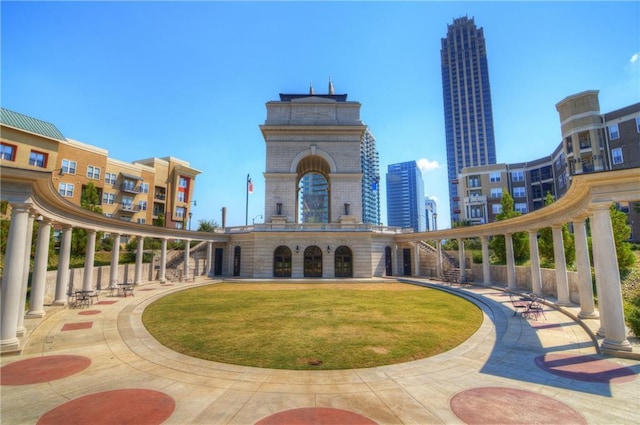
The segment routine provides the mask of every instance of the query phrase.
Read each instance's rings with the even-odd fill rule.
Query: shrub
[[[637,337],[640,337],[640,269],[637,267],[630,271],[622,283],[622,291],[624,306],[624,311],[627,325]]]

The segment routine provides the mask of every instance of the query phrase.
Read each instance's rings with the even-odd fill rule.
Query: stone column
[[[167,244],[167,240],[168,239],[164,238],[161,239],[161,243],[160,267],[159,279],[161,283],[167,282],[166,281],[166,264]]]
[[[573,221],[574,238],[576,253],[576,259],[580,305],[581,310],[579,314],[579,318],[597,318],[598,314],[595,311],[595,307],[589,256],[585,223],[585,219],[581,218]]]
[[[441,277],[443,273],[442,266],[442,241],[438,239],[437,241],[436,239],[436,249],[437,253],[436,262],[436,270],[437,278]]]
[[[459,260],[459,266],[460,274],[459,276],[460,282],[465,282],[466,278],[466,261],[464,243],[464,239],[460,238],[456,240],[458,241]]]
[[[631,345],[627,339],[622,299],[620,279],[617,258],[609,209],[609,205],[605,203],[593,205],[593,218],[591,224],[593,246],[599,247],[594,252],[594,264],[596,280],[600,282],[599,303],[600,315],[604,320],[605,331],[604,340],[601,347],[606,350],[619,351],[632,351]]]
[[[25,306],[27,297],[31,258],[31,249],[33,236],[34,222],[37,214],[30,212],[28,220],[26,238],[26,248],[24,253],[24,257],[22,281],[20,299],[22,302],[19,309],[18,314],[17,330],[16,335],[20,337],[24,336],[26,329],[24,325],[24,321],[26,313]]]
[[[537,234],[537,230],[529,230],[528,233],[529,242],[530,258],[530,265],[532,284],[532,292],[539,295],[542,295],[542,286],[540,264],[539,255]]]
[[[187,281],[189,278],[189,273],[190,245],[190,240],[185,240],[184,256],[183,273],[183,280]]]
[[[139,285],[142,281],[142,269],[143,261],[144,243],[144,239],[141,235],[136,237],[137,242],[136,255],[135,271],[134,276],[134,285]]]
[[[564,250],[564,246],[562,234],[562,224],[552,224],[553,245],[554,253],[554,261],[556,273],[556,278],[558,305],[567,305],[571,304],[566,266],[566,260]]]
[[[420,266],[419,247],[419,243],[417,242],[415,243],[414,244],[414,252],[415,272],[415,276],[420,276]]]
[[[92,229],[86,229],[87,233],[87,243],[85,259],[83,282],[83,290],[88,291],[93,290],[93,274],[94,262],[96,239],[96,231]]]
[[[70,257],[72,238],[72,226],[63,226],[61,233],[61,242],[60,246],[58,268],[56,280],[56,287],[55,300],[53,301],[53,305],[66,305],[68,301],[69,285],[69,271]]]
[[[606,318],[602,313],[601,315],[602,309],[602,305],[600,302],[599,309],[599,318],[600,326],[596,333],[598,336],[603,338],[605,335],[605,324]],[[592,249],[594,260],[593,258],[594,266],[594,275],[595,273],[595,258],[600,258],[597,252],[599,248],[598,248],[597,244],[592,243]],[[596,275],[595,284],[596,288],[596,292],[599,296],[603,291],[603,287],[600,281]],[[617,254],[616,257],[617,260]]]
[[[208,243],[207,241],[207,267],[206,276],[209,277],[213,275],[213,263],[212,258],[213,246],[213,242],[209,241]]]
[[[44,298],[48,260],[48,253],[50,241],[51,226],[51,221],[46,218],[40,221],[37,240],[33,273],[30,297],[30,307],[27,315],[31,317],[41,317],[45,316],[44,305]]]
[[[485,285],[491,285],[490,268],[490,261],[489,248],[488,237],[484,236],[481,236],[482,255],[483,267],[483,281]]]
[[[109,284],[111,288],[117,287],[117,284],[120,283],[119,278],[119,261],[120,243],[120,239],[121,235],[117,233],[113,233],[111,236],[112,240],[111,263],[110,267]]]
[[[507,285],[509,290],[515,290],[516,288],[515,265],[513,245],[512,234],[509,233],[504,235],[505,239],[506,254],[507,280]]]
[[[19,347],[19,342],[17,335],[18,314],[24,314],[24,299],[20,299],[25,257],[27,228],[29,219],[29,204],[12,204],[10,226],[7,238],[4,273],[2,281],[0,304],[0,352],[16,351]]]

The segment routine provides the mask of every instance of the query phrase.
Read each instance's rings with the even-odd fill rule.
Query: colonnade
[[[600,328],[597,335],[603,336],[602,349],[617,351],[631,351],[631,346],[627,338],[623,309],[621,285],[610,213],[610,203],[603,203],[592,204],[589,213],[577,216],[571,220],[574,236],[580,311],[579,318],[584,319],[600,318]],[[571,303],[562,230],[564,223],[551,223],[554,253],[556,296],[558,306],[567,306]],[[543,293],[537,233],[540,228],[530,228],[526,230],[529,237],[531,280],[531,291],[539,295]],[[505,239],[507,288],[516,291],[516,273],[513,244],[513,232],[503,233]],[[482,280],[485,285],[491,285],[489,249],[489,236],[481,234],[482,266]],[[599,305],[599,315],[596,311],[593,291],[586,225],[586,218],[590,219],[595,274]],[[466,281],[464,240],[470,236],[457,238],[459,250],[460,274],[460,281]],[[442,276],[441,240],[436,240],[437,254],[437,275]]]
[[[11,205],[11,220],[7,241],[1,298],[0,325],[0,352],[13,351],[18,349],[19,339],[25,332],[24,319],[31,317],[41,317],[45,315],[44,304],[49,248],[54,220],[43,216],[29,203],[16,203]],[[71,243],[73,226],[60,223],[60,249],[53,305],[66,305],[70,294],[74,288],[69,287]],[[81,291],[95,291],[93,273],[97,230],[85,228],[87,235],[87,241],[82,284]],[[111,263],[109,277],[110,286],[114,287],[121,281],[118,272],[121,233],[111,233],[112,242]],[[144,236],[136,235],[136,257],[133,283],[137,285],[142,283]],[[36,243],[33,271],[31,275],[31,290],[29,298],[29,308],[25,312],[25,302],[27,297],[34,223],[39,222]],[[162,237],[158,281],[166,282],[167,239]],[[189,280],[190,240],[185,241],[183,278]],[[212,241],[207,242],[207,276],[212,274]]]

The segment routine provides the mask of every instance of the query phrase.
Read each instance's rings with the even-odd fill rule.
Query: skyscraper
[[[448,26],[447,36],[441,40],[441,61],[447,156],[451,218],[452,223],[460,220],[460,209],[458,187],[458,176],[462,168],[496,163],[496,157],[490,88],[485,41],[482,28],[476,28],[473,18],[462,17],[454,20],[453,24]]]
[[[386,176],[387,204],[388,225],[397,227],[412,228],[416,231],[421,232],[426,230],[425,206],[424,193],[424,186],[420,170],[417,165],[416,160],[402,163],[388,165],[388,172]]]
[[[375,138],[367,127],[362,140],[360,150],[360,154],[362,173],[362,209],[363,215],[362,219],[363,223],[378,225],[380,224],[380,194],[379,181],[380,177],[379,172],[379,155],[376,147]]]

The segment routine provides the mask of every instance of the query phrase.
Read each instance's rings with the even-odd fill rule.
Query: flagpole
[[[251,182],[250,174],[247,174],[246,189],[246,203],[245,226],[249,225],[248,224],[248,200],[249,190],[249,186]]]

